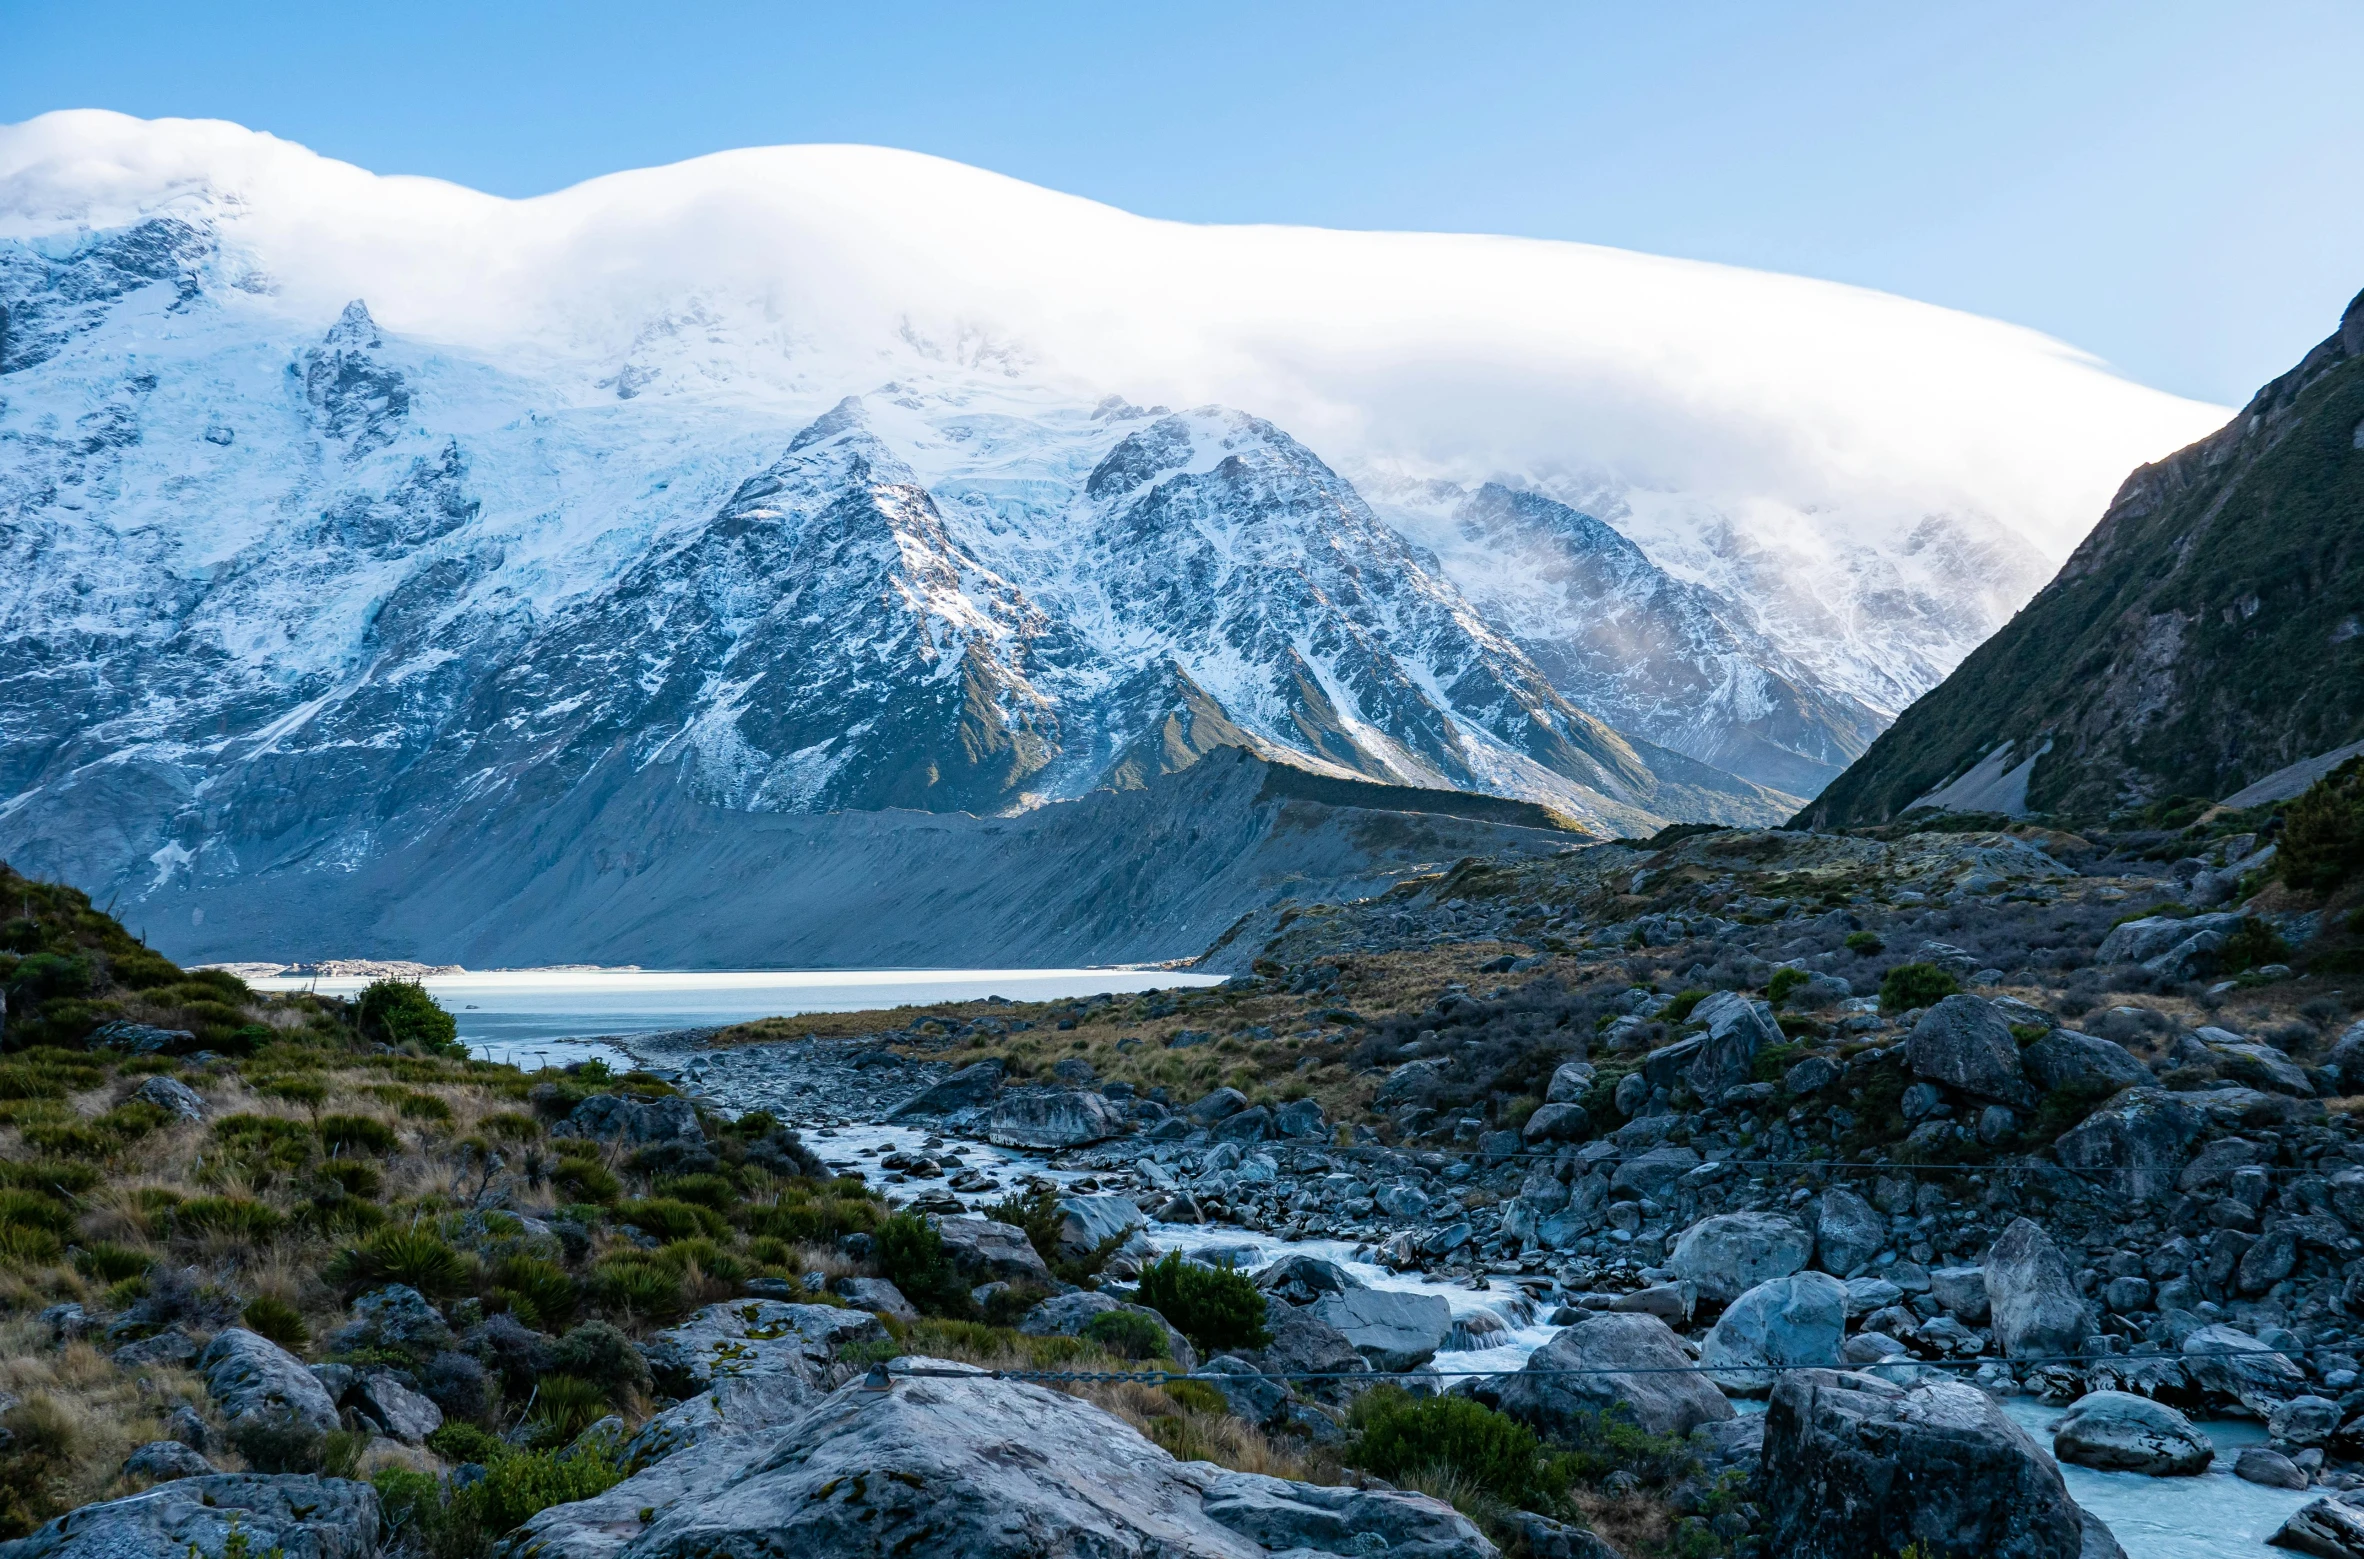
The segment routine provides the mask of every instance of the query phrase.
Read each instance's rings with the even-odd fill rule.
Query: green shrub
[[[1677,993],[1660,1015],[1661,1020],[1671,1024],[1679,1024],[1687,1020],[1694,1009],[1712,993],[1704,989],[1690,988]]]
[[[320,1162],[312,1171],[319,1180],[336,1186],[347,1196],[368,1200],[380,1195],[384,1186],[382,1176],[376,1166],[360,1160],[339,1159]]]
[[[450,1298],[466,1287],[472,1274],[469,1261],[434,1233],[422,1229],[390,1226],[377,1231],[359,1245],[346,1247],[331,1260],[323,1275],[350,1294],[392,1283],[406,1284],[432,1299]]]
[[[729,1282],[736,1282],[755,1275],[753,1264],[747,1259],[727,1250],[711,1238],[702,1235],[668,1242],[654,1253],[656,1260],[686,1277],[691,1266],[706,1276]]]
[[[68,1492],[68,1480],[82,1453],[82,1436],[68,1410],[49,1396],[36,1394],[0,1409],[0,1539],[23,1538],[74,1503]]]
[[[55,998],[71,998],[89,994],[93,984],[91,966],[84,956],[49,952],[37,952],[21,960],[8,981],[20,1002],[26,1005]]]
[[[1775,1005],[1785,1002],[1794,991],[1809,983],[1811,977],[1804,970],[1793,967],[1783,967],[1775,969],[1767,985],[1768,1000]]]
[[[1893,1017],[1907,1011],[1927,1008],[1946,997],[1960,993],[1961,985],[1951,973],[1933,964],[1917,962],[1894,966],[1883,978],[1879,993],[1880,1011],[1884,1016]]]
[[[397,1113],[406,1119],[422,1120],[445,1125],[453,1120],[453,1112],[449,1104],[437,1095],[412,1091],[403,1093],[395,1102]]]
[[[13,1225],[44,1230],[63,1236],[72,1232],[75,1220],[72,1211],[54,1198],[25,1190],[0,1190],[0,1225]]]
[[[2297,889],[2320,892],[2333,892],[2364,870],[2364,758],[2352,758],[2313,785],[2287,808],[2275,865],[2283,880]]]
[[[53,1264],[63,1256],[63,1244],[57,1235],[47,1230],[16,1225],[0,1225],[0,1264],[13,1269],[30,1269]]]
[[[250,1114],[238,1114],[217,1119],[211,1131],[222,1152],[248,1167],[291,1171],[303,1167],[315,1153],[316,1141],[313,1129],[297,1121]]]
[[[332,1114],[322,1117],[316,1124],[315,1129],[324,1147],[332,1154],[352,1154],[385,1155],[393,1153],[399,1145],[399,1137],[393,1128],[375,1118],[351,1114]]]
[[[592,1384],[604,1402],[621,1404],[649,1388],[650,1376],[645,1357],[622,1332],[605,1322],[591,1321],[574,1328],[547,1349],[537,1361],[540,1368]]]
[[[262,1079],[253,1083],[254,1090],[261,1095],[310,1108],[315,1108],[326,1101],[327,1085],[317,1077],[302,1075],[284,1075]]]
[[[0,1161],[0,1186],[77,1196],[94,1188],[102,1178],[99,1170],[91,1165],[60,1160],[25,1160],[21,1161]]]
[[[1170,1357],[1171,1344],[1164,1329],[1147,1316],[1127,1311],[1106,1311],[1092,1317],[1083,1330],[1083,1336],[1117,1357],[1140,1360]]]
[[[230,1433],[231,1442],[252,1471],[270,1474],[304,1474],[320,1472],[326,1447],[323,1431],[292,1412],[278,1416],[252,1414],[235,1422]]]
[[[536,1428],[538,1440],[543,1444],[564,1445],[609,1412],[608,1396],[598,1385],[569,1374],[545,1372],[538,1377],[531,1401],[525,1411],[525,1421]]]
[[[143,1275],[153,1263],[148,1254],[111,1242],[93,1240],[76,1251],[72,1260],[76,1270],[95,1281],[111,1284]]]
[[[427,1435],[423,1444],[444,1461],[455,1465],[470,1462],[487,1464],[510,1449],[505,1442],[479,1426],[461,1419],[446,1418],[441,1426]]]
[[[1872,956],[1885,951],[1885,942],[1876,934],[1866,929],[1848,933],[1842,945],[1861,956]]]
[[[713,1210],[687,1202],[665,1198],[635,1198],[619,1204],[614,1215],[617,1222],[635,1227],[664,1239],[679,1239],[703,1234],[717,1238],[728,1238],[729,1223]]]
[[[493,1269],[494,1294],[507,1298],[512,1311],[520,1312],[520,1319],[538,1330],[558,1330],[572,1320],[579,1305],[580,1291],[576,1281],[557,1263],[528,1255],[513,1255],[502,1258]]]
[[[848,1233],[876,1233],[883,1211],[857,1183],[849,1193],[839,1193],[835,1188],[844,1182],[834,1182],[817,1193],[806,1189],[792,1189],[774,1203],[750,1209],[746,1217],[750,1232],[802,1244],[828,1244]]]
[[[969,1289],[944,1246],[940,1232],[917,1214],[897,1214],[880,1222],[873,1235],[872,1256],[881,1273],[922,1313],[956,1319],[966,1317],[974,1309]]]
[[[1263,1347],[1270,1339],[1264,1324],[1265,1296],[1247,1276],[1227,1267],[1218,1268],[1187,1261],[1178,1252],[1171,1252],[1143,1271],[1138,1288],[1138,1302],[1158,1311],[1204,1355]]]
[[[571,1454],[555,1450],[520,1450],[496,1444],[479,1459],[487,1476],[460,1488],[429,1474],[392,1467],[374,1476],[386,1532],[403,1536],[426,1559],[481,1559],[492,1543],[549,1506],[592,1498],[620,1482],[624,1472],[612,1447],[595,1447]]]
[[[188,1199],[172,1211],[173,1232],[182,1235],[207,1235],[258,1242],[273,1239],[286,1228],[286,1216],[276,1209],[248,1197],[208,1196]]]
[[[2231,974],[2287,961],[2292,953],[2284,939],[2267,923],[2254,917],[2244,917],[2229,935],[2219,953],[2220,967],[2223,973]]]
[[[1510,1504],[1527,1508],[1548,1503],[1565,1491],[1570,1474],[1547,1454],[1535,1433],[1513,1419],[1472,1400],[1450,1395],[1414,1398],[1396,1386],[1380,1386],[1357,1398],[1350,1421],[1355,1433],[1350,1455],[1355,1465],[1390,1480],[1444,1470]]]
[[[362,1037],[398,1047],[415,1046],[425,1054],[464,1057],[465,1050],[457,1041],[455,1020],[418,983],[384,978],[363,989],[355,1003],[355,1026]]]
[[[611,1310],[639,1321],[666,1320],[688,1308],[682,1277],[639,1252],[620,1252],[601,1258],[591,1274],[589,1288],[598,1301]]]
[[[570,1200],[607,1206],[615,1203],[621,1197],[622,1187],[616,1176],[596,1156],[570,1156],[561,1158],[551,1177],[552,1186]]]
[[[514,1111],[504,1111],[487,1115],[478,1122],[479,1129],[497,1140],[512,1141],[535,1141],[543,1135],[542,1127],[531,1115]]]
[[[290,1351],[300,1354],[309,1344],[309,1332],[299,1311],[292,1305],[274,1296],[265,1295],[257,1298],[246,1306],[242,1318],[249,1329]]]

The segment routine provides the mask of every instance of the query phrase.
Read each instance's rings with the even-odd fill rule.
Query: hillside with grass
[[[2031,811],[2092,821],[2184,796],[2212,801],[2286,765],[2364,737],[2364,423],[2364,297],[2357,299],[2332,334],[2211,437],[2131,474],[2098,525],[2049,586],[1875,742],[1799,819],[1818,827],[1874,824],[1892,820],[2008,742],[2010,766],[2036,758],[2024,798]]]

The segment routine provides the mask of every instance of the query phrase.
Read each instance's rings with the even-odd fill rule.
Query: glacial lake
[[[766,1017],[969,1001],[992,995],[1030,1001],[1214,985],[1223,977],[1165,970],[1112,968],[776,971],[545,970],[484,971],[428,978],[421,983],[457,1020],[459,1036],[475,1056],[532,1067],[598,1059],[626,1067],[630,1057],[599,1040],[681,1029],[724,1025]],[[251,982],[259,989],[352,996],[367,980],[278,977]]]

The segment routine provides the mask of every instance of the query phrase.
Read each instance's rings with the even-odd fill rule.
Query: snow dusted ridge
[[[1770,819],[1819,787],[2040,584],[2129,466],[2189,440],[2223,413],[2142,390],[2035,334],[1848,288],[1559,243],[1161,224],[920,155],[844,146],[739,151],[513,203],[420,178],[382,178],[232,125],[71,112],[0,132],[0,856],[158,906],[259,876],[354,874],[440,836],[490,850],[554,808],[633,803],[672,818],[652,784],[722,812],[1008,811],[1152,779],[1230,745],[1338,775],[1524,796],[1614,832],[1669,818]]]

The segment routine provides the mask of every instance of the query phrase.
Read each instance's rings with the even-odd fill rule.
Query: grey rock
[[[376,1492],[367,1484],[328,1477],[216,1474],[179,1478],[129,1497],[80,1507],[13,1542],[0,1543],[0,1559],[223,1559],[234,1531],[243,1539],[245,1553],[267,1556],[275,1550],[285,1559],[372,1559],[377,1551],[380,1517]]]
[[[1268,1107],[1258,1105],[1232,1114],[1214,1125],[1211,1132],[1218,1140],[1251,1145],[1261,1142],[1272,1134],[1273,1115]]]
[[[361,1295],[350,1307],[351,1319],[332,1333],[328,1341],[332,1351],[375,1349],[417,1354],[440,1351],[453,1345],[452,1332],[440,1312],[417,1291],[405,1285],[389,1285]]]
[[[2263,1091],[2305,1098],[2315,1097],[2315,1089],[2305,1072],[2285,1053],[2275,1047],[2258,1043],[2218,1043],[2209,1046],[2223,1075],[2237,1083]]]
[[[2293,1514],[2268,1540],[2269,1544],[2325,1559],[2364,1559],[2364,1511],[2333,1494],[2312,1501]]]
[[[1439,1295],[1354,1287],[1341,1293],[1327,1294],[1305,1308],[1310,1315],[1339,1332],[1379,1371],[1408,1371],[1428,1363],[1451,1335],[1452,1319],[1449,1304]]]
[[[724,1376],[791,1375],[815,1387],[827,1384],[827,1370],[842,1345],[885,1340],[887,1333],[874,1315],[857,1310],[763,1299],[747,1299],[709,1305],[676,1326],[657,1333],[642,1348],[660,1383],[685,1394],[707,1389]]]
[[[1581,1105],[1573,1103],[1547,1103],[1530,1116],[1522,1129],[1522,1139],[1529,1144],[1560,1142],[1582,1142],[1591,1135],[1591,1123],[1589,1115]]]
[[[443,1414],[434,1402],[410,1388],[389,1371],[375,1370],[363,1374],[352,1391],[352,1405],[380,1432],[409,1445],[419,1445],[442,1424]]]
[[[1702,1345],[1700,1363],[1726,1392],[1758,1396],[1769,1392],[1779,1377],[1776,1366],[1837,1366],[1845,1335],[1847,1315],[1846,1291],[1838,1279],[1820,1272],[1798,1272],[1753,1286],[1726,1309]]]
[[[2071,1030],[2055,1028],[2039,1040],[2021,1049],[2022,1069],[2037,1089],[2046,1092],[2063,1087],[2116,1090],[2151,1085],[2151,1071],[2120,1045]]]
[[[1879,1213],[1859,1195],[1843,1188],[1832,1188],[1821,1196],[1815,1222],[1815,1258],[1821,1269],[1843,1278],[1864,1272],[1887,1243],[1887,1225]]]
[[[1839,1066],[1833,1059],[1821,1056],[1809,1056],[1788,1068],[1783,1077],[1783,1088],[1790,1095],[1800,1097],[1816,1093],[1836,1082],[1842,1074]]]
[[[2090,1319],[2059,1250],[2042,1227],[2028,1218],[2015,1219],[1989,1250],[1982,1270],[1996,1340],[2007,1357],[2074,1355],[2091,1331]]]
[[[1756,1055],[1764,1046],[1782,1043],[1784,1039],[1770,1006],[1730,991],[1720,991],[1701,1001],[1692,1013],[1692,1020],[1706,1025],[1705,1041],[1687,1073],[1693,1090],[1701,1099],[1715,1100],[1727,1090],[1751,1082]]]
[[[1693,1317],[1699,1295],[1697,1284],[1687,1281],[1651,1285],[1619,1296],[1609,1303],[1608,1308],[1612,1313],[1637,1313],[1655,1316],[1670,1326],[1687,1325]]]
[[[2189,1476],[2204,1472],[2213,1459],[2213,1444],[2183,1414],[2164,1404],[2124,1391],[2095,1391],[2077,1400],[2054,1430],[2053,1452],[2059,1460],[2106,1471],[2129,1471],[2154,1476]]]
[[[164,1427],[169,1437],[202,1452],[212,1449],[213,1435],[209,1427],[191,1405],[182,1403],[175,1406],[166,1416]]]
[[[125,1477],[142,1479],[154,1483],[214,1474],[216,1469],[200,1452],[176,1440],[159,1440],[146,1443],[134,1450],[124,1461],[121,1471]]]
[[[906,1321],[920,1320],[919,1312],[890,1280],[874,1277],[848,1277],[834,1280],[831,1290],[855,1309]]]
[[[1533,1513],[1521,1511],[1509,1517],[1531,1559],[1622,1559],[1616,1550],[1593,1532]]]
[[[143,1054],[183,1051],[194,1044],[195,1036],[191,1031],[171,1030],[117,1018],[93,1031],[86,1042],[89,1048]]]
[[[1319,1101],[1309,1097],[1285,1103],[1272,1112],[1273,1135],[1283,1139],[1306,1140],[1320,1140],[1330,1135],[1325,1113]]]
[[[1186,1339],[1156,1309],[1120,1300],[1106,1293],[1080,1291],[1044,1300],[1019,1319],[1017,1331],[1030,1336],[1082,1336],[1096,1316],[1106,1313],[1123,1313],[1143,1316],[1158,1326],[1166,1339],[1168,1355],[1183,1371],[1195,1367],[1197,1357]]]
[[[1983,1267],[1939,1267],[1930,1272],[1930,1293],[1943,1309],[1973,1326],[1985,1324],[1989,1315],[1989,1303]]]
[[[786,1422],[819,1400],[820,1393],[794,1373],[753,1376],[727,1375],[717,1378],[711,1388],[650,1417],[624,1446],[622,1460],[627,1472],[635,1472],[719,1437],[752,1435]]]
[[[1055,1246],[1062,1258],[1070,1260],[1090,1256],[1109,1239],[1121,1240],[1135,1230],[1147,1225],[1147,1218],[1133,1201],[1120,1195],[1103,1194],[1073,1194],[1061,1198],[1056,1205],[1061,1220]]]
[[[1268,1426],[1280,1417],[1291,1397],[1286,1383],[1269,1377],[1248,1360],[1228,1353],[1209,1359],[1196,1374],[1222,1394],[1231,1414],[1258,1427]]]
[[[2205,1125],[2198,1110],[2174,1094],[2155,1088],[2135,1088],[2119,1095],[2055,1141],[2054,1158],[2079,1177],[2138,1201],[2159,1196],[2175,1185],[2189,1148]]]
[[[1191,1554],[1217,1559],[1260,1559],[1265,1552],[1400,1552],[1428,1559],[1492,1559],[1493,1550],[1468,1522],[1440,1503],[1417,1495],[1302,1485],[1173,1459],[1115,1418],[1075,1398],[940,1361],[913,1359],[890,1366],[891,1389],[874,1393],[857,1382],[831,1395],[787,1428],[765,1459],[707,1496],[673,1501],[632,1545],[633,1559],[692,1559],[773,1551],[781,1533],[792,1530],[799,1559],[841,1559],[895,1552],[953,1556],[1032,1552],[1110,1555]]]
[[[651,1525],[677,1509],[701,1505],[766,1459],[784,1426],[808,1410],[819,1398],[800,1386],[805,1395],[793,1414],[766,1424],[716,1422],[660,1456],[634,1456],[628,1447],[626,1465],[634,1475],[589,1499],[547,1507],[493,1546],[491,1559],[612,1559],[641,1538]],[[708,1396],[701,1394],[662,1417],[690,1408],[693,1414],[712,1415]],[[787,1383],[783,1376],[764,1383],[777,1387]]]
[[[198,1360],[210,1394],[233,1423],[295,1418],[325,1432],[339,1428],[338,1407],[315,1377],[295,1357],[259,1335],[240,1327],[219,1332]]]
[[[996,1057],[960,1069],[887,1113],[889,1121],[917,1116],[941,1116],[990,1104],[998,1093],[1005,1074],[1004,1064]]]
[[[1005,1091],[994,1104],[987,1129],[988,1139],[1000,1146],[1054,1150],[1084,1145],[1120,1135],[1127,1125],[1120,1108],[1098,1093],[1064,1089],[1028,1089]]]
[[[1977,1555],[1984,1559],[2080,1559],[2086,1550],[2086,1523],[2051,1459],[1981,1391],[1947,1380],[1900,1386],[1862,1373],[1806,1370],[1789,1373],[1773,1390],[1767,1416],[1758,1502],[1764,1511],[1767,1551],[1787,1559],[1853,1559],[1897,1553],[1916,1543],[1922,1552]]]
[[[1021,1228],[977,1217],[944,1218],[937,1224],[947,1252],[963,1277],[973,1284],[1000,1281],[1028,1284],[1056,1291],[1060,1286]]]
[[[2143,963],[2169,952],[2199,932],[2229,933],[2238,926],[2241,915],[2229,913],[2186,917],[2150,916],[2116,926],[2103,938],[2094,955],[2096,963]]]
[[[1791,1219],[1773,1214],[1744,1212],[1711,1216],[1691,1225],[1679,1238],[1668,1264],[1678,1276],[1695,1284],[1700,1296],[1718,1304],[1730,1304],[1745,1292],[1769,1280],[1788,1276],[1804,1267],[1814,1247],[1813,1236]]]
[[[157,1076],[146,1079],[131,1095],[134,1100],[151,1104],[170,1111],[182,1120],[194,1122],[204,1119],[206,1112],[205,1101],[195,1090],[172,1078]]]
[[[1249,1107],[1248,1100],[1242,1092],[1235,1088],[1224,1087],[1215,1089],[1189,1106],[1185,1113],[1194,1121],[1201,1125],[1210,1126]]]
[[[2329,1442],[2341,1425],[2340,1403],[2322,1396],[2303,1395],[2277,1405],[2268,1415],[2268,1431],[2273,1440],[2303,1447],[2322,1446]]]
[[[1905,1060],[1914,1074],[1972,1096],[2021,1107],[2032,1106],[2036,1099],[2023,1074],[2018,1046],[2009,1026],[1990,1003],[1968,994],[1945,997],[1923,1014],[1904,1046]]]
[[[1698,1372],[1673,1331],[1655,1316],[1630,1313],[1597,1314],[1560,1331],[1518,1371],[1501,1380],[1499,1408],[1547,1435],[1565,1434],[1583,1417],[1607,1412],[1621,1402],[1630,1405],[1636,1425],[1649,1433],[1681,1436],[1700,1426],[1734,1417],[1734,1409],[1719,1390]]]
[[[1655,1147],[1622,1164],[1611,1178],[1611,1189],[1662,1202],[1681,1179],[1702,1162],[1700,1155],[1690,1147]]]
[[[1369,1372],[1371,1365],[1346,1335],[1303,1308],[1273,1296],[1267,1298],[1265,1324],[1270,1340],[1254,1357],[1259,1367],[1276,1374],[1340,1375]],[[1310,1394],[1341,1394],[1347,1383],[1308,1382],[1304,1388]]]
[[[2240,1406],[2260,1419],[2267,1417],[2276,1406],[2307,1392],[2306,1374],[2296,1363],[2261,1340],[2230,1326],[2210,1323],[2187,1333],[2181,1344],[2185,1374],[2197,1388]]]
[[[2234,1475],[2244,1480],[2264,1486],[2297,1490],[2305,1489],[2309,1482],[2307,1475],[2286,1456],[2268,1447],[2251,1445],[2242,1449],[2235,1460]]]
[[[134,1371],[159,1365],[186,1366],[196,1359],[199,1351],[196,1342],[176,1325],[152,1336],[114,1349],[108,1357],[119,1370]]]
[[[629,1099],[615,1094],[599,1094],[583,1099],[566,1118],[551,1128],[550,1135],[619,1143],[634,1148],[681,1146],[703,1149],[706,1141],[691,1100],[677,1095],[648,1100]]]
[[[1847,1307],[1850,1317],[1868,1315],[1902,1305],[1904,1291],[1897,1285],[1879,1277],[1863,1276],[1845,1280],[1844,1285],[1847,1297]]]
[[[1612,1094],[1613,1107],[1628,1117],[1636,1115],[1647,1104],[1652,1086],[1641,1072],[1632,1072],[1620,1079]]]
[[[1561,1064],[1555,1069],[1546,1091],[1545,1100],[1546,1104],[1571,1104],[1580,1103],[1593,1086],[1597,1073],[1593,1064],[1583,1061],[1570,1061]]]

